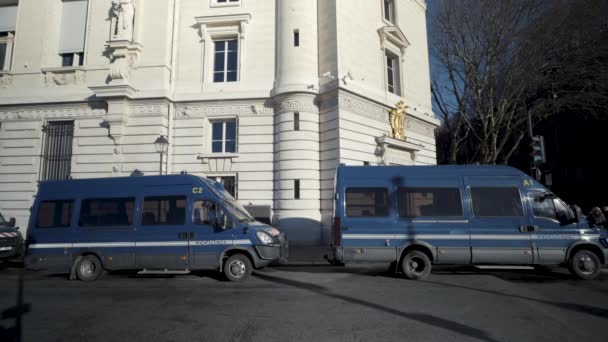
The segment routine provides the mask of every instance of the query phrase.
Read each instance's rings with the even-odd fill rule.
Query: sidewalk
[[[300,245],[293,246],[289,245],[289,256],[287,261],[286,266],[293,265],[330,265],[328,261],[325,259],[325,255],[328,255],[330,252],[330,247],[326,246],[310,245],[312,246]]]

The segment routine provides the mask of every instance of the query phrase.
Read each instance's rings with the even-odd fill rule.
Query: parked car
[[[10,218],[7,222],[4,218],[0,212],[0,259],[2,260],[13,259],[22,256],[23,248],[24,243],[18,227],[15,227],[15,218]]]
[[[185,174],[178,175],[50,181],[41,183],[32,210],[27,237],[26,268],[69,273],[83,281],[96,281],[106,270],[131,269],[157,273],[182,273],[194,270],[217,270],[223,272],[230,281],[246,280],[254,268],[260,268],[287,257],[287,240],[284,234],[269,225],[258,222],[219,184],[208,179]]]
[[[608,258],[608,232],[590,226],[587,220],[539,183],[519,170],[504,166],[383,166],[373,167],[339,166],[336,175],[333,233],[333,254],[329,258],[337,263],[374,262],[393,262],[409,279],[423,279],[430,273],[432,264],[510,265],[565,265],[579,279],[592,279],[597,277]]]

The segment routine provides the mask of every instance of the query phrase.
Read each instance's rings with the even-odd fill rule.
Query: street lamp
[[[169,144],[168,140],[162,135],[160,135],[155,141],[154,143],[156,150],[160,155],[160,161],[159,174],[162,175],[162,169],[163,155],[167,153]]]

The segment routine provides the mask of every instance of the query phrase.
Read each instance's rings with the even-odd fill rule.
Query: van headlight
[[[274,242],[272,237],[267,233],[262,231],[260,231],[256,233],[257,238],[264,244],[271,244]]]

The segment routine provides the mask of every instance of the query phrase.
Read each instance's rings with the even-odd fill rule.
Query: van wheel
[[[96,256],[90,255],[84,255],[79,261],[75,268],[75,272],[78,279],[82,281],[89,282],[94,281],[98,279],[103,275],[104,271],[100,261]]]
[[[242,281],[246,279],[251,275],[252,271],[252,266],[247,256],[240,254],[235,254],[229,258],[225,263],[223,268],[225,276],[231,281],[236,281],[234,282]]]
[[[601,270],[601,264],[598,256],[594,253],[588,250],[580,250],[571,257],[568,267],[571,273],[575,276],[580,279],[587,280],[591,280],[596,278],[600,274]]]
[[[432,265],[430,260],[426,254],[420,251],[415,250],[407,252],[401,264],[402,269],[405,275],[408,279],[417,280],[421,280],[427,277],[430,273]]]

